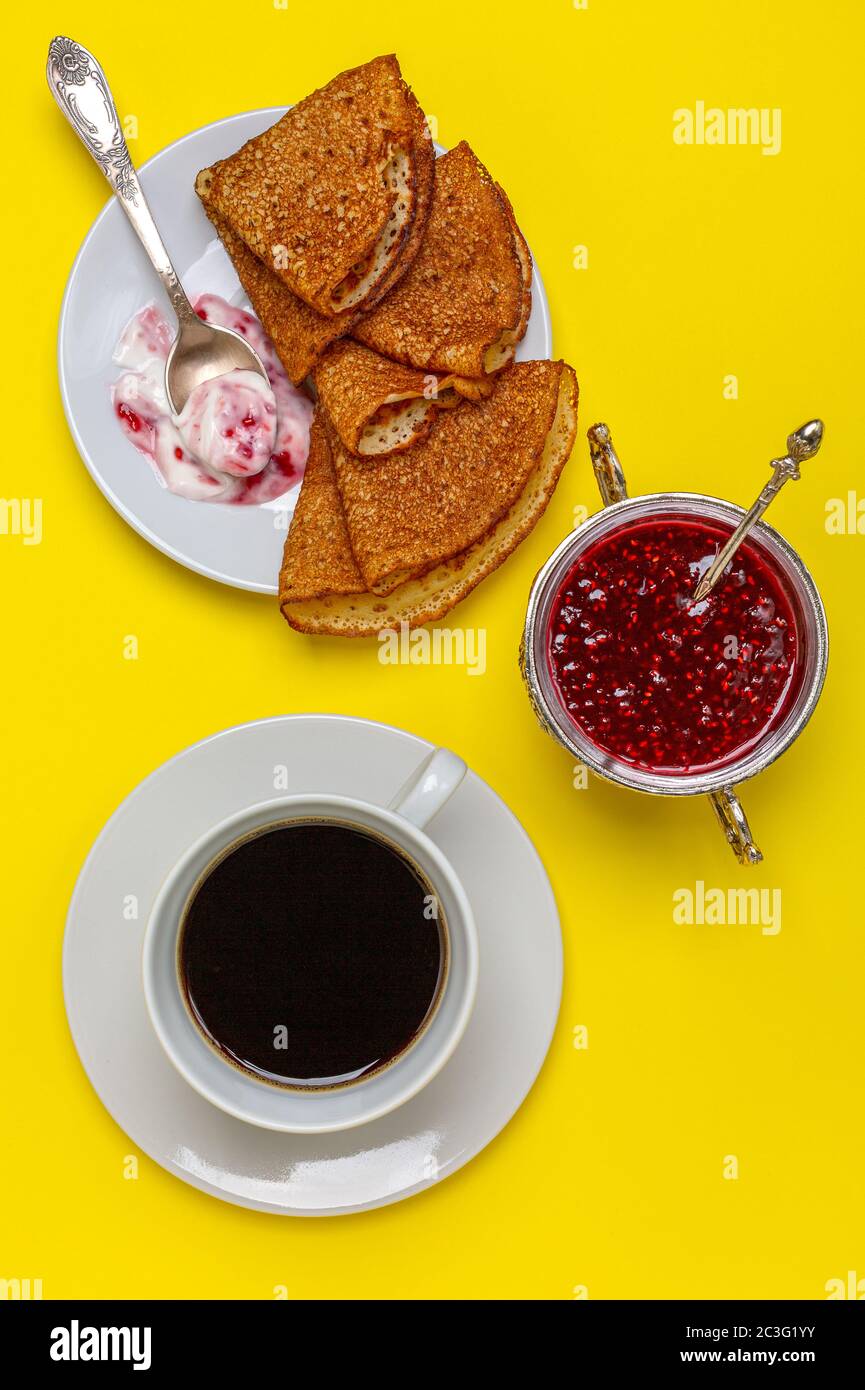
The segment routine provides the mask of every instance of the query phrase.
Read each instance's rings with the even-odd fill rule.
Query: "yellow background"
[[[3,978],[2,1277],[42,1277],[45,1296],[269,1298],[280,1283],[296,1298],[571,1298],[578,1284],[593,1298],[825,1297],[826,1280],[864,1274],[862,1053],[863,536],[826,534],[826,500],[865,487],[862,364],[862,8],[851,0],[701,3],[587,0],[387,6],[314,0],[116,4],[19,6],[7,42],[4,162],[6,319],[2,495],[44,498],[44,543],[0,535],[4,610]],[[581,384],[581,437],[546,517],[523,548],[459,610],[459,624],[488,628],[488,672],[479,680],[456,668],[382,668],[374,646],[302,638],[288,630],[270,600],[220,587],[176,566],[127,529],[92,484],[68,437],[55,380],[55,325],[67,272],[106,190],[52,102],[43,77],[47,43],[59,31],[91,46],[106,68],[122,114],[138,116],[137,163],[192,128],[237,111],[295,100],[342,69],[393,48],[446,146],[466,136],[509,193],[547,285],[557,353],[575,365]],[[412,1201],[365,1215],[322,1221],[289,1220],[230,1207],[187,1187],[143,1157],[137,1182],[122,1179],[129,1142],[100,1106],[79,1065],[65,1025],[59,972],[64,913],[80,863],[104,820],[143,776],[188,743],[239,721],[312,708],[383,719],[455,748],[512,806],[542,853],[561,907],[566,975],[559,1029],[537,1086],[506,1132],[459,1174]],[[832,640],[829,680],[816,718],[787,757],[746,788],[745,803],[767,862],[749,877],[735,865],[705,802],[642,797],[596,781],[574,791],[569,757],[535,727],[514,660],[528,585],[581,504],[596,509],[584,429],[598,417],[609,421],[633,492],[680,487],[750,501],[789,430],[816,413],[827,421],[823,454],[780,499],[773,519],[809,563],[826,600]],[[782,150],[674,146],[672,111],[696,104],[782,108]],[[783,928],[674,926],[672,893],[696,882],[782,889]],[[140,660],[123,660],[124,635],[139,637]],[[738,376],[739,400],[723,398],[725,375]],[[723,1179],[725,1155],[738,1156],[739,1179]],[[588,246],[588,269],[572,268],[576,244]],[[588,1027],[589,1050],[574,1050],[575,1026]]]

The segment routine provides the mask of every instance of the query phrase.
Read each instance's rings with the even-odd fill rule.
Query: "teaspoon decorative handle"
[[[47,66],[47,81],[57,104],[108,181],[163,284],[179,321],[194,319],[195,315],[170,259],[146,201],[124,137],[111,91],[101,66],[87,49],[67,37],[57,36],[50,43]]]
[[[771,461],[772,475],[751,507],[697,584],[693,598],[696,603],[705,599],[715,586],[741,544],[786,482],[800,479],[800,463],[815,456],[822,442],[824,426],[820,420],[814,418],[787,437],[787,455]]]

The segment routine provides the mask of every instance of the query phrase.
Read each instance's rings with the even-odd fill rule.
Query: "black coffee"
[[[243,841],[218,861],[195,891],[183,918],[179,946],[180,974],[190,1009],[207,1038],[229,1059],[259,1077],[280,1084],[331,1086],[343,1084],[383,1067],[411,1044],[437,1000],[442,983],[445,948],[443,927],[431,887],[403,854],[375,836],[336,822],[312,821],[276,827]]]

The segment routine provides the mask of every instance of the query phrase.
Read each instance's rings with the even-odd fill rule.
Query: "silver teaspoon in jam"
[[[193,389],[202,382],[237,369],[252,371],[269,380],[258,355],[240,335],[226,328],[206,323],[193,310],[157,229],[134,168],[105,75],[92,54],[71,39],[59,35],[50,43],[46,79],[58,105],[107,179],[162,282],[178,320],[178,332],[166,361],[165,388],[169,404],[175,415],[181,411]]]
[[[819,418],[808,422],[787,437],[787,455],[772,461],[773,473],[756,500],[700,580],[694,592],[694,603],[707,597],[717,583],[726,567],[752,528],[787,481],[800,479],[799,463],[815,456],[821,446],[824,428]]]

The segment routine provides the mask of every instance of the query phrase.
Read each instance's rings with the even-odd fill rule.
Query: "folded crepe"
[[[338,492],[328,436],[321,407],[316,407],[311,424],[309,450],[302,486],[293,515],[280,578],[280,604],[309,596],[349,595],[363,593],[365,584],[353,556]]]
[[[422,112],[392,54],[343,73],[290,109],[275,125],[208,170],[210,205],[228,226],[291,292],[326,318],[372,303],[375,292],[384,293],[407,268],[420,245],[432,195],[434,152]]]
[[[437,410],[454,408],[465,395],[476,400],[492,392],[492,382],[471,381],[452,375],[441,377],[396,363],[351,340],[345,339],[331,347],[312,374],[318,398],[343,447],[351,453],[361,457],[379,456],[404,450],[415,445],[428,434]]]
[[[520,492],[505,512],[464,550],[436,563],[423,573],[407,578],[386,596],[367,591],[365,578],[353,550],[330,446],[335,434],[318,407],[313,424],[313,447],[292,524],[286,542],[279,586],[280,609],[292,628],[305,633],[365,637],[406,622],[411,628],[441,619],[512,553],[531,531],[546,508],[574,444],[577,425],[577,381],[572,369],[563,363],[522,364],[547,368],[549,384],[555,383],[555,403],[552,421],[539,453],[533,457]],[[445,415],[436,421],[433,434],[451,417]],[[467,416],[476,413],[463,406],[457,414]],[[401,457],[407,463],[413,450]]]
[[[256,256],[214,208],[210,196],[213,172],[207,168],[196,177],[196,191],[228,254],[256,315],[273,342],[277,353],[290,379],[296,386],[305,380],[329,345],[348,331],[359,316],[359,310],[351,310],[333,317],[321,315],[289,290],[281,279]]]
[[[366,460],[350,454],[332,430],[331,449],[352,549],[368,590],[385,595],[411,576],[419,575],[468,548],[507,512],[519,495],[542,452],[556,412],[560,379],[565,365],[560,362],[538,361],[515,364],[502,375],[489,399],[440,415],[426,438],[402,453]]]
[[[420,369],[477,378],[498,371],[510,361],[527,328],[531,307],[531,258],[507,198],[465,141],[435,161],[435,186],[424,238],[418,256],[393,290],[351,330],[354,337],[381,354]]]

